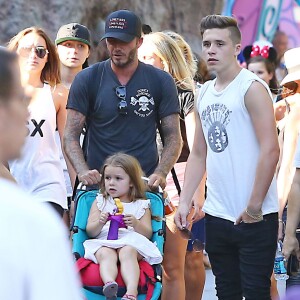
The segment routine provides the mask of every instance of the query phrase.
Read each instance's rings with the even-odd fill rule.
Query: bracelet
[[[255,220],[259,221],[263,219],[262,211],[261,210],[259,214],[253,214],[248,211],[248,209],[246,209],[245,212],[249,217]]]
[[[283,220],[282,219],[278,219],[279,224],[280,223],[283,223]]]

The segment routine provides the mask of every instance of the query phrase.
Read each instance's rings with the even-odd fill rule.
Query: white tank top
[[[267,85],[254,74],[243,68],[233,81],[222,92],[217,92],[214,87],[215,80],[205,83],[200,92],[197,105],[207,146],[207,157],[206,161],[207,177],[207,197],[203,209],[208,214],[225,219],[229,220],[234,222],[246,207],[249,201],[254,182],[259,153],[259,147],[251,119],[244,102],[244,97],[248,89],[254,80],[262,83],[271,94]],[[264,201],[262,209],[264,214],[273,213],[278,211],[278,203],[275,176]]]
[[[38,98],[31,102],[28,108],[30,115],[27,122],[28,134],[20,159],[9,162],[10,169],[12,174],[22,188],[30,193],[35,198],[39,201],[55,202],[66,209],[67,207],[67,198],[62,167],[61,167],[58,148],[55,141],[56,117],[56,112],[50,87],[47,83],[42,89]]]

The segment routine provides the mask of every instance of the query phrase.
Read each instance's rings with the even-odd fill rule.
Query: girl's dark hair
[[[259,55],[251,58],[247,61],[247,67],[252,63],[264,63],[267,71],[270,75],[272,72],[273,76],[269,83],[269,87],[272,93],[277,94],[278,92],[279,86],[276,75],[276,70],[275,63],[263,57]]]
[[[122,168],[129,177],[132,185],[131,189],[130,187],[129,197],[132,202],[138,199],[145,199],[146,186],[142,178],[143,172],[139,163],[136,158],[130,155],[122,153],[117,153],[111,156],[106,159],[102,168],[101,172],[102,178],[101,176],[100,186],[101,192],[106,198],[108,195],[105,189],[105,170],[107,166],[119,167]]]

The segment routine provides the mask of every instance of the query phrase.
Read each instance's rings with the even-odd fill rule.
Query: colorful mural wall
[[[257,40],[265,40],[272,41],[274,35],[278,27],[280,30],[285,32],[289,37],[289,47],[291,48],[300,46],[300,27],[298,14],[300,10],[300,0],[227,0],[223,12],[224,15],[233,16],[237,18],[243,37],[243,46],[251,44]]]

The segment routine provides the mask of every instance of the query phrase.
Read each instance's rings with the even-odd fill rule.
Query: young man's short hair
[[[230,31],[231,35],[231,39],[235,45],[241,43],[241,34],[240,30],[238,26],[237,20],[231,17],[218,15],[208,15],[201,20],[200,27],[201,36],[203,37],[205,30],[218,28],[219,29],[226,29],[226,28]]]

